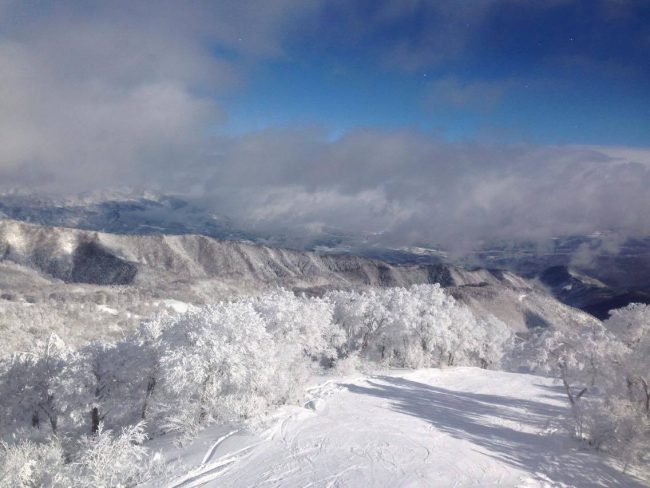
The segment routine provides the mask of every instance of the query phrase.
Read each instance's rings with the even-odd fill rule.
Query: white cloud
[[[20,10],[15,4],[0,4],[0,21],[6,28],[0,42],[0,187],[27,186],[40,191],[75,192],[127,186],[188,194],[238,221],[269,228],[317,229],[330,226],[348,232],[380,233],[383,242],[406,243],[421,242],[438,243],[457,248],[495,237],[541,239],[560,234],[588,233],[607,229],[623,234],[650,234],[650,169],[648,151],[617,148],[446,143],[422,132],[357,130],[333,141],[317,130],[269,130],[231,138],[210,136],[207,129],[224,118],[217,97],[245,79],[248,64],[261,57],[282,55],[283,26],[314,8],[296,0],[277,2],[242,2],[191,3],[181,10],[166,2],[115,2],[89,7],[84,3],[54,4],[47,13]],[[482,88],[451,85],[458,102],[482,96]]]
[[[79,190],[98,184],[121,184],[124,180],[143,185],[152,174],[172,171],[180,165],[190,168],[199,163],[203,164],[210,151],[205,134],[209,127],[222,122],[225,116],[217,103],[220,96],[242,83],[248,64],[261,57],[281,55],[282,27],[306,8],[297,0],[270,1],[230,1],[185,3],[181,9],[177,2],[118,2],[101,3],[68,1],[51,4],[35,4],[28,2],[4,2],[0,8],[0,131],[3,137],[0,152],[0,174],[4,186],[40,182],[54,189]]]
[[[316,223],[352,232],[381,233],[383,242],[407,243],[420,242],[439,243],[453,247],[466,247],[487,239],[545,239],[556,235],[587,234],[600,230],[611,230],[625,235],[650,233],[650,202],[645,189],[650,186],[650,166],[622,156],[620,149],[595,148],[566,146],[497,145],[466,143],[447,143],[418,132],[386,132],[359,129],[333,142],[316,133],[268,131],[218,142],[223,154],[216,163],[214,176],[207,180],[203,194],[214,206],[240,220],[273,227],[291,225],[298,229]],[[649,157],[650,151],[636,150],[632,154]]]

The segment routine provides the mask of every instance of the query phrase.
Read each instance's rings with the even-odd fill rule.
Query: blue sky
[[[243,89],[224,100],[229,116],[227,131],[240,132],[276,125],[316,124],[338,134],[356,126],[396,127],[401,126],[432,130],[451,140],[473,138],[546,143],[606,144],[645,146],[650,145],[650,2],[525,2],[521,1],[467,2],[423,2],[404,2],[405,8],[390,10],[391,2],[329,2],[311,19],[284,36],[282,57],[258,64]],[[456,12],[452,5],[463,5]]]

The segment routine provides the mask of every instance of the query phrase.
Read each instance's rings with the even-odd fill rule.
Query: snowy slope
[[[243,429],[216,427],[203,432],[193,443],[183,448],[171,447],[164,438],[152,442],[152,447],[162,448],[166,459],[177,459],[186,466],[164,482],[159,480],[149,486],[166,486],[170,488],[209,487],[484,487],[492,486],[528,488],[583,487],[647,487],[644,482],[609,466],[601,455],[580,448],[561,427],[562,419],[569,412],[561,390],[549,379],[535,376],[466,368],[454,368],[331,380],[311,389],[304,407],[284,407],[263,428]]]

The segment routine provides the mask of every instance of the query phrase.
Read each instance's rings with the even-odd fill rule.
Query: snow
[[[189,303],[173,299],[166,299],[159,302],[155,302],[156,305],[161,304],[166,307],[170,308],[176,312],[176,313],[181,314],[188,312],[190,310],[196,309],[196,307]]]
[[[118,315],[120,313],[117,309],[110,307],[106,305],[97,305],[96,308],[99,311],[104,312],[108,314],[114,315]]]
[[[577,270],[570,268],[567,270],[572,277],[580,281],[586,285],[592,286],[600,288],[607,288],[607,285],[601,281],[595,278],[586,275],[577,271]]]
[[[555,488],[578,487],[641,487],[647,484],[608,464],[604,456],[582,448],[568,437],[561,424],[569,409],[560,388],[549,378],[464,367],[443,370],[431,369],[328,380],[307,390],[304,406],[284,406],[265,419],[246,426],[217,426],[205,430],[190,444],[178,449],[163,437],[152,441],[150,447],[163,450],[164,457],[185,466],[163,484],[159,480],[147,486],[188,487],[480,487]]]

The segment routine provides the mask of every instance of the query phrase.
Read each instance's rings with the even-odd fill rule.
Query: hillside
[[[239,286],[243,284],[284,286],[294,288],[315,288],[321,286],[367,285],[372,286],[404,286],[417,283],[439,282],[446,286],[473,285],[488,282],[494,284],[502,280],[486,272],[470,272],[450,266],[430,265],[395,266],[375,260],[349,255],[328,255],[275,248],[238,241],[221,240],[198,235],[128,235],[86,231],[68,228],[42,226],[4,219],[0,224],[0,254],[3,260],[10,261],[38,270],[47,275],[65,282],[110,285],[132,285],[144,287],[152,280],[163,282],[186,280],[216,279]]]
[[[106,316],[106,309],[121,301],[117,309],[130,313],[123,326],[131,329],[137,322],[139,303],[147,303],[147,314],[153,313],[156,305],[166,306],[171,301],[200,305],[243,294],[255,294],[279,287],[318,295],[329,289],[354,289],[378,286],[408,286],[413,284],[440,283],[453,296],[481,314],[488,312],[500,318],[520,333],[537,326],[569,326],[594,319],[557,301],[543,288],[510,272],[484,269],[468,269],[442,264],[396,265],[357,256],[323,254],[275,248],[238,241],[222,240],[196,235],[125,235],[37,225],[11,220],[0,220],[0,297],[0,305],[13,307],[22,302],[38,303],[45,301],[93,304],[100,306],[97,317]],[[84,338],[102,333],[100,327],[84,332]],[[125,310],[124,302],[133,306]]]

